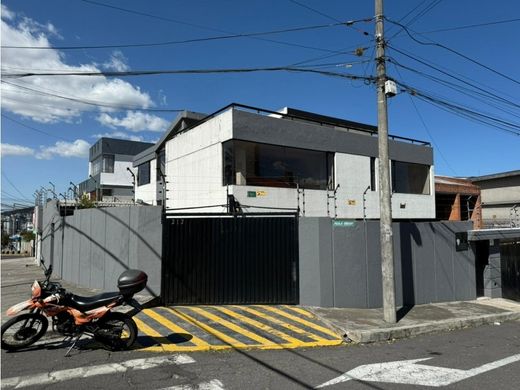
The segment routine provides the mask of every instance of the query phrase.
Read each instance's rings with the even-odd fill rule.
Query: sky
[[[117,72],[153,70],[231,69],[297,66],[345,75],[374,76],[374,1],[314,0],[158,0],[153,2],[133,0],[3,0],[1,14],[1,172],[2,210],[10,205],[34,203],[34,190],[55,185],[57,193],[66,192],[70,182],[78,183],[88,178],[88,149],[100,136],[155,142],[182,109],[209,114],[233,102],[274,110],[285,106],[370,124],[377,124],[376,89],[371,81],[304,72],[277,71],[273,72],[139,75],[123,76]],[[463,177],[483,175],[520,169],[520,47],[517,30],[520,25],[520,3],[515,0],[401,0],[385,2],[385,33],[388,76],[397,81],[399,94],[389,100],[388,114],[390,134],[431,142],[433,148],[436,174]],[[23,73],[116,72],[110,75],[39,75],[20,77]],[[245,37],[228,37],[233,35],[296,29],[301,27],[316,28]]]

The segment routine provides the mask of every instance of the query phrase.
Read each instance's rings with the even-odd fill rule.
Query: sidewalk
[[[350,309],[307,307],[309,311],[313,312],[316,316],[340,333],[345,339],[362,343],[377,342],[410,337],[421,335],[489,324],[500,324],[501,322],[520,319],[520,303],[500,298],[491,299],[487,298],[481,298],[474,301],[435,303],[415,306],[407,310],[404,308],[398,311],[398,324],[387,324],[383,319],[383,309]]]

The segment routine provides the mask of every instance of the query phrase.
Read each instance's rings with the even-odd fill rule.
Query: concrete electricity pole
[[[377,80],[378,124],[379,177],[380,211],[380,235],[382,270],[382,282],[383,302],[384,320],[389,323],[396,323],[393,246],[392,229],[392,219],[389,164],[388,147],[388,132],[387,99],[385,92],[386,73],[385,58],[385,53],[383,4],[383,0],[375,0],[376,43],[377,47],[376,58]]]

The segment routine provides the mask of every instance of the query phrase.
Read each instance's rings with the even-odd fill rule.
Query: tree
[[[95,207],[95,203],[85,194],[83,194],[79,200],[78,205],[79,208],[82,209],[87,208],[91,208]]]
[[[35,239],[35,233],[32,231],[24,231],[20,232],[20,234],[21,238],[22,236],[23,241],[30,242],[30,241]]]
[[[5,233],[7,232],[2,232],[1,237],[1,246],[4,247],[8,245],[9,243],[9,234]]]

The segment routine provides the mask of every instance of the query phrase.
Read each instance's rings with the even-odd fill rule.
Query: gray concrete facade
[[[345,153],[363,156],[378,157],[378,138],[369,134],[361,134],[345,129],[339,130],[318,124],[288,119],[281,120],[279,118],[256,114],[234,109],[233,114],[233,139],[253,141],[260,143],[273,144],[313,150]],[[393,160],[429,165],[433,165],[433,150],[430,145],[420,144],[415,144],[389,139],[389,158]]]
[[[161,208],[136,206],[107,208],[98,208],[75,210],[74,216],[60,217],[56,201],[51,201],[45,206],[43,218],[42,247],[42,256],[47,264],[53,264],[54,274],[69,282],[85,287],[111,291],[117,290],[117,280],[120,274],[127,269],[141,269],[148,274],[148,287],[143,293],[156,296],[160,296],[161,282],[162,240]]]
[[[303,218],[299,220],[300,264],[300,304],[313,306],[355,308],[377,308],[382,306],[381,269],[379,235],[379,221],[334,220],[329,218]],[[475,253],[470,245],[469,250],[455,251],[455,233],[471,229],[471,222],[394,222],[393,226],[394,244],[396,300],[398,306],[409,306],[434,302],[469,300],[476,298],[475,264]]]

